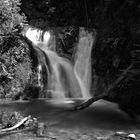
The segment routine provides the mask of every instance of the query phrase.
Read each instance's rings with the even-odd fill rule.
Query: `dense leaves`
[[[6,34],[12,32],[15,28],[16,26],[22,22],[25,22],[25,18],[26,19],[24,15],[25,14],[21,14],[19,13],[20,11],[20,4],[21,6],[20,0],[1,0],[0,3],[0,34]]]
[[[26,86],[30,78],[31,73],[32,75],[31,65],[31,61],[29,52],[29,48],[25,41],[20,38],[21,37],[14,35],[15,36],[11,35],[12,36],[5,36],[7,37],[3,38],[3,42],[0,45],[0,67],[1,71],[0,76],[0,90],[1,88],[0,94],[1,98],[5,98],[14,99],[18,96],[19,97],[21,96],[18,94],[21,94]]]

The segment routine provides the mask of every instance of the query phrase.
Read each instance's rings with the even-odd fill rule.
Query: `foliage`
[[[0,96],[4,98],[15,99],[20,97],[24,89],[30,78],[31,73],[32,75],[31,64],[31,60],[30,58],[28,45],[18,36],[12,35],[11,36],[3,38],[3,42],[0,46],[0,59],[1,67],[0,65],[1,70],[0,75],[0,85],[1,89]]]
[[[92,16],[92,20],[94,18],[95,8],[95,3],[99,4],[98,0],[92,1],[94,0],[75,0],[77,1],[71,0],[61,0],[61,2],[60,2],[57,0],[44,0],[36,1],[32,0],[28,1],[26,0],[22,0],[21,10],[25,13],[30,24],[35,26],[38,27],[46,28],[46,26],[54,27],[63,26],[69,26],[73,25],[80,26],[87,26],[92,23],[91,18]],[[37,19],[39,20],[36,20]]]
[[[31,75],[27,85],[25,87],[23,93],[24,93],[22,98],[25,100],[29,100],[37,98],[39,98],[39,94],[41,90],[41,87],[38,86],[38,81],[37,72],[35,71],[33,71]]]
[[[56,48],[57,52],[60,56],[65,57],[71,60],[72,62],[74,51],[75,51],[74,49],[76,45],[75,43],[77,42],[78,38],[79,31],[78,29],[80,28],[73,26],[68,26],[70,27],[59,28],[55,29],[57,30],[56,33],[57,31],[56,36]]]
[[[20,0],[1,0],[0,3],[1,7],[0,5],[0,34],[7,34],[13,31],[17,25],[18,25],[22,22],[25,22],[26,18],[24,14],[22,13],[20,13],[20,4],[21,6]]]

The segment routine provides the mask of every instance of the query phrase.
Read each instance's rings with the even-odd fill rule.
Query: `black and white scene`
[[[0,0],[0,139],[3,140],[140,140],[140,0],[38,0]]]

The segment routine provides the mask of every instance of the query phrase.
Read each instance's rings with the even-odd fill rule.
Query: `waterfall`
[[[65,58],[60,57],[55,51],[55,40],[53,35],[48,31],[44,32],[37,29],[31,29],[29,28],[26,32],[26,37],[30,40],[31,40],[37,52],[39,65],[38,68],[38,82],[40,87],[41,85],[41,76],[42,63],[44,63],[46,64],[44,64],[46,68],[48,76],[48,82],[46,97],[57,98],[55,99],[73,98],[77,98],[81,97],[86,99],[90,97],[90,93],[91,79],[91,51],[93,43],[92,33],[89,33],[84,30],[84,28],[81,28],[79,37],[79,41],[77,47],[77,51],[75,54],[75,63],[73,64],[68,60]],[[50,71],[49,73],[48,65],[45,63],[44,55],[45,54],[49,60],[50,64]],[[41,55],[41,49],[45,53]]]
[[[91,31],[90,33],[83,28],[80,28],[79,35],[79,41],[77,46],[77,50],[75,56],[75,63],[74,68],[75,74],[79,82],[79,83],[81,86],[83,92],[83,96],[84,98],[88,98],[90,97],[91,75],[92,77],[91,70],[91,52],[93,44],[95,37],[94,39],[93,34]]]

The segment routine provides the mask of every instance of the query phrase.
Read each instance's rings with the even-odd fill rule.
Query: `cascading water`
[[[69,97],[76,98],[82,97],[83,98],[88,98],[90,97],[89,88],[90,90],[91,78],[91,65],[90,60],[91,54],[91,50],[93,43],[92,34],[88,34],[88,36],[83,35],[85,36],[80,35],[75,59],[75,63],[74,67],[67,59],[57,56],[59,55],[54,51],[55,49],[55,45],[54,40],[51,35],[50,32],[45,32],[43,37],[43,41],[42,42],[42,37],[40,37],[41,31],[37,29],[31,29],[29,28],[26,32],[26,34],[25,34],[28,39],[32,41],[32,42],[35,46],[35,48],[39,48],[44,51],[48,58],[50,63],[51,69],[50,73],[49,71],[47,72],[49,76],[48,77],[48,83],[46,97],[49,95],[49,97],[60,99],[69,98]],[[43,57],[41,58],[40,53],[37,54],[39,55],[38,59],[42,59]],[[41,71],[41,63],[38,70],[39,71]],[[39,60],[40,63],[44,62],[45,61]],[[46,70],[48,66],[45,63]],[[82,33],[84,30],[83,28]]]
[[[74,97],[82,97],[82,92],[79,84],[78,81],[75,76],[72,64],[65,59],[61,57],[58,56],[55,52],[48,50],[47,51],[42,48],[45,52],[49,58],[51,64],[52,70],[52,71],[49,88],[48,90],[54,91],[53,92],[52,96],[53,98],[57,98]]]
[[[91,72],[91,52],[93,44],[95,37],[93,37],[93,33],[91,31],[90,33],[83,28],[80,28],[79,37],[79,41],[77,46],[77,50],[75,56],[75,63],[74,68],[75,74],[78,80],[83,92],[83,96],[84,98],[88,98],[90,97],[91,75],[92,77]]]

